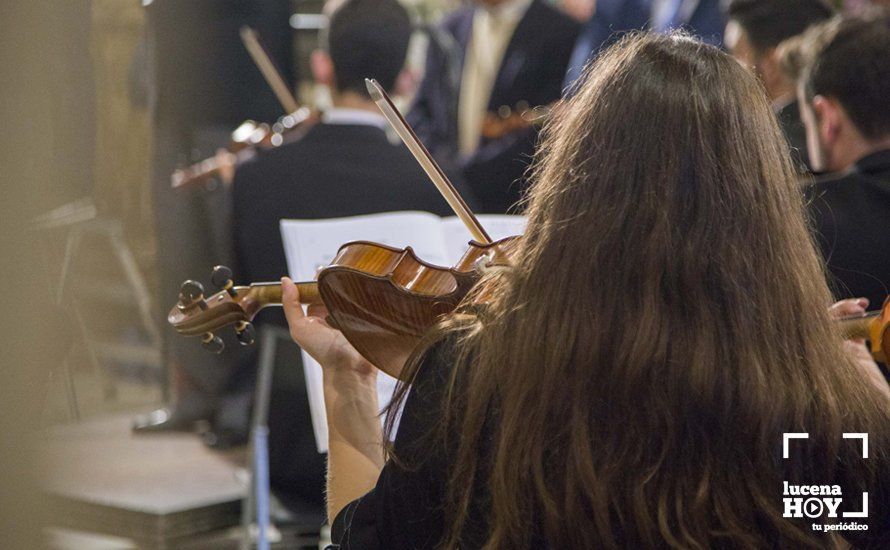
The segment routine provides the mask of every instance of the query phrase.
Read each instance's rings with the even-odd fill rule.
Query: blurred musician
[[[890,100],[890,14],[885,10],[883,14],[836,20],[813,29],[807,36],[808,57],[799,93],[811,159],[816,170],[832,172],[808,187],[811,214],[828,267],[835,280],[834,289],[838,297],[867,297],[873,307],[879,307],[890,288]]]
[[[586,63],[606,47],[614,43],[627,31],[647,29],[663,32],[673,29],[680,28],[699,37],[704,41],[717,45],[721,44],[724,27],[723,0],[597,0],[593,17],[588,20],[581,32],[571,58],[569,69],[566,79],[566,87],[576,81]]]
[[[312,54],[311,67],[316,82],[329,88],[333,107],[323,113],[319,122],[307,130],[303,138],[267,151],[239,167],[233,180],[234,227],[237,279],[244,281],[276,280],[288,272],[279,226],[281,218],[331,218],[399,210],[422,210],[445,216],[452,212],[405,146],[386,137],[386,121],[367,94],[364,78],[374,77],[389,91],[394,91],[401,77],[412,29],[408,14],[397,0],[349,0],[328,3],[329,23],[321,38],[321,48]],[[294,506],[314,505],[321,511],[323,504],[324,456],[317,454],[307,403],[294,396],[284,412],[273,399],[270,422],[270,457],[273,488]],[[230,384],[249,389],[256,371],[254,361],[245,361]],[[265,322],[286,325],[281,310],[266,310],[257,319],[258,326]],[[231,440],[227,445],[245,439],[246,433],[218,434]]]
[[[799,108],[795,93],[795,84],[781,68],[777,47],[784,41],[802,33],[810,26],[828,19],[832,14],[832,8],[823,0],[733,0],[728,7],[729,22],[727,26],[725,43],[740,62],[754,71],[763,84],[791,147],[794,159],[802,172],[810,171],[811,167],[807,152],[805,130],[800,118]]]
[[[549,105],[560,98],[567,64],[579,27],[575,21],[542,0],[480,0],[447,16],[441,25],[441,31],[448,37],[447,44],[434,44],[430,47],[424,77],[408,119],[433,154],[441,159],[458,158],[466,180],[480,201],[482,212],[505,213],[520,197],[522,176],[533,153],[537,132],[528,126],[494,137],[482,137],[485,118],[505,118],[530,108]]]

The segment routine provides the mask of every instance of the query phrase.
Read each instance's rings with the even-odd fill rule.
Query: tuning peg
[[[222,290],[225,290],[230,296],[235,297],[237,294],[234,289],[232,278],[232,270],[226,266],[218,265],[213,268],[211,277],[211,281],[213,285]]]
[[[197,302],[199,306],[204,310],[207,306],[203,299],[204,289],[200,282],[192,280],[187,280],[182,285],[180,289],[180,303],[186,306],[191,305]]]
[[[249,322],[241,322],[236,325],[236,337],[241,345],[251,345],[255,342],[256,332],[254,325]]]
[[[223,351],[225,347],[224,343],[220,337],[216,336],[209,332],[208,332],[203,335],[202,342],[202,346],[207,350],[215,354],[219,354]]]

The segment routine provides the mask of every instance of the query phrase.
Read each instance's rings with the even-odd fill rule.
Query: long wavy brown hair
[[[488,533],[485,548],[529,548],[542,539],[552,548],[603,548],[822,547],[830,541],[806,522],[783,518],[782,483],[842,484],[851,491],[874,484],[877,467],[887,468],[887,401],[861,378],[826,313],[831,297],[805,221],[804,206],[786,145],[760,85],[741,65],[717,49],[683,36],[639,34],[622,40],[587,69],[585,80],[548,123],[535,166],[528,204],[528,226],[512,270],[492,274],[482,286],[495,285],[494,297],[481,313],[470,302],[445,328],[457,334],[459,354],[447,394],[444,431],[452,434],[444,547],[471,546],[463,537],[480,512]],[[782,460],[782,432],[810,432],[791,459]],[[872,457],[860,460],[858,442],[841,439],[842,432],[870,432]],[[473,502],[481,486],[491,500]]]

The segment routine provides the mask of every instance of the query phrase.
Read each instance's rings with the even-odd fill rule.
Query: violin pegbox
[[[256,331],[250,320],[264,304],[261,300],[263,294],[250,287],[235,287],[232,281],[232,270],[224,266],[216,266],[212,271],[211,282],[221,290],[209,297],[205,297],[203,285],[199,281],[186,280],[181,287],[177,304],[172,308],[168,316],[168,322],[181,334],[188,336],[202,336],[202,347],[214,353],[221,353],[224,349],[224,341],[214,333],[225,326],[234,325],[237,338],[242,345],[250,345],[255,341]]]

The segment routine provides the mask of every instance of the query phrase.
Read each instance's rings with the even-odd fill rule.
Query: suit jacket
[[[649,29],[654,0],[597,0],[595,15],[587,22],[582,30],[572,56],[565,84],[569,86],[576,81],[586,63],[602,50],[613,44],[628,31]],[[725,17],[723,8],[724,0],[683,0],[675,16],[671,22],[671,26],[682,28],[710,44],[721,46],[725,24]]]
[[[432,33],[432,43],[427,56],[425,75],[408,116],[409,121],[422,141],[438,159],[456,159],[468,184],[480,202],[483,212],[503,213],[520,198],[522,176],[534,151],[537,132],[531,129],[494,139],[483,139],[477,151],[469,158],[457,159],[457,110],[463,62],[472,33],[474,6],[466,6],[447,16],[437,30]],[[533,107],[547,105],[561,98],[564,76],[579,27],[571,18],[540,0],[534,0],[518,24],[508,44],[494,84],[488,106],[489,112],[497,112],[500,106],[516,107],[518,103],[524,102]]]
[[[867,156],[860,160],[848,172],[824,176],[818,179],[806,189],[812,221],[832,278],[832,287],[837,298],[866,297],[871,301],[871,309],[880,308],[890,289],[890,149]]]

